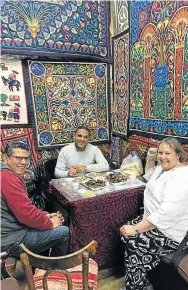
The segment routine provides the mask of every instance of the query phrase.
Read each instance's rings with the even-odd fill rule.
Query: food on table
[[[78,176],[80,177],[76,177],[75,180],[76,181],[80,183],[84,181],[87,181],[88,179],[88,177],[84,176]]]
[[[118,183],[127,181],[127,176],[126,176],[119,172],[115,172],[117,173],[112,173],[108,174],[108,176],[106,178],[109,182],[114,183]]]
[[[88,173],[87,176],[92,177],[104,177],[105,175],[105,173],[97,172],[90,172],[92,173]]]
[[[106,184],[105,181],[101,180],[94,180],[92,179],[84,183],[85,185],[93,189],[98,189],[103,187],[107,185]]]
[[[87,190],[83,193],[81,193],[81,197],[83,198],[96,197],[96,195],[93,191],[89,190]]]

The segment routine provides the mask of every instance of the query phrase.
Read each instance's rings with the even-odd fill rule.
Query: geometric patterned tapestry
[[[108,84],[109,78],[108,67],[106,63],[82,63],[48,62],[44,61],[40,62],[34,61],[28,61],[29,68],[30,80],[33,104],[35,123],[36,145],[38,149],[47,148],[55,148],[73,142],[73,134],[78,126],[83,124],[87,125],[91,132],[91,141],[100,143],[109,140],[108,101]]]
[[[181,138],[182,142],[187,142],[188,138],[188,1],[136,1],[130,2],[131,8],[131,75],[130,108],[130,118],[129,127],[131,134],[135,133],[140,135],[155,136],[163,135],[170,136],[176,136]]]
[[[31,128],[8,128],[6,129],[2,129],[1,132],[1,151],[4,152],[5,147],[9,142],[16,141],[21,141],[25,143],[29,148],[29,163],[27,169],[27,173],[33,176],[34,178],[34,170],[38,162],[37,157],[37,155],[34,149],[34,140]]]
[[[111,1],[111,13],[112,11],[111,18],[113,23],[114,31],[113,30],[113,35],[115,35],[119,34],[123,32],[127,29],[129,28],[129,12],[128,1],[126,0],[117,0],[115,1]]]
[[[141,136],[130,136],[127,141],[121,139],[120,148],[121,162],[122,162],[124,158],[128,156],[129,154],[134,152],[135,153],[139,156],[141,157],[144,155],[145,157],[150,147],[154,147],[158,148],[160,141],[160,140],[155,139],[147,137]],[[188,163],[188,144],[182,144],[182,147],[185,152],[186,158]]]
[[[116,164],[121,164],[120,162],[121,158],[120,153],[120,138],[118,137],[112,136],[111,143],[111,159],[112,161],[118,163]]]
[[[29,163],[26,171],[26,175],[30,174],[29,175],[33,178],[35,169],[38,164],[42,161],[43,161],[52,157],[57,157],[59,153],[59,149],[51,150],[45,150],[41,151],[41,150],[37,152],[35,149],[33,132],[32,128],[8,128],[4,129],[1,129],[0,136],[1,134],[1,146],[0,148],[1,152],[4,152],[5,147],[9,142],[16,141],[21,141],[25,143],[29,148]]]
[[[22,62],[19,60],[14,60],[0,59],[0,86],[1,90],[0,99],[0,124],[9,127],[9,125],[15,126],[28,124],[27,104],[26,103],[25,91],[23,73]]]
[[[29,55],[48,55],[53,56],[81,55],[89,57],[101,58],[106,62],[109,57],[109,1],[100,0],[96,1],[79,0],[75,1],[71,0],[30,0],[14,0],[10,1],[6,0],[1,0],[1,21],[2,26],[1,31],[1,47],[3,53]]]
[[[113,50],[113,97],[114,97],[112,106],[113,112],[113,125],[112,129],[114,135],[126,137],[127,135],[127,131],[129,112],[129,31],[126,31],[112,38]]]

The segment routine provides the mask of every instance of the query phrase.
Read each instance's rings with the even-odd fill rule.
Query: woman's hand
[[[147,161],[155,161],[157,156],[157,150],[159,149],[152,147],[150,148],[149,149],[147,155]]]
[[[133,225],[123,225],[120,229],[120,231],[121,235],[126,236],[124,237],[136,235],[137,233],[135,230]]]

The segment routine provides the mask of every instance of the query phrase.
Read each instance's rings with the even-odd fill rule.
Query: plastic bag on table
[[[120,168],[120,172],[125,175],[127,175],[130,179],[138,177],[142,175],[143,173],[143,168],[141,160],[136,154],[137,153],[131,153],[133,154],[129,154],[123,161]]]

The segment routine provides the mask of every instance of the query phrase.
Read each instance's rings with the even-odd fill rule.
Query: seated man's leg
[[[11,256],[18,256],[19,258],[19,245],[22,243],[30,250],[35,253],[40,253],[48,249],[53,248],[56,255],[64,255],[67,253],[69,244],[69,228],[65,226],[61,226],[51,230],[38,231],[40,230],[31,230],[33,229],[28,230],[26,234],[23,239],[19,241],[11,247],[9,248],[9,252]]]

